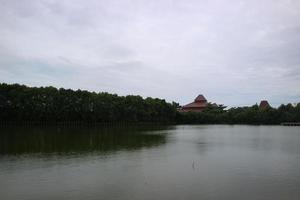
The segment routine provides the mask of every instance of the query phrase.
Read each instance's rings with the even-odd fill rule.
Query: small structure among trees
[[[259,108],[261,109],[270,108],[271,107],[267,100],[262,100],[260,103]]]
[[[201,94],[199,95],[195,98],[194,102],[188,104],[181,107],[178,111],[181,112],[202,112],[208,105],[208,103],[205,97]]]

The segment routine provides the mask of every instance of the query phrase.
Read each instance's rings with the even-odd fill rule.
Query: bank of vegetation
[[[183,113],[178,115],[177,121],[181,123],[188,124],[254,124],[266,124],[264,125],[273,124],[279,124],[285,122],[300,122],[300,103],[295,106],[291,104],[281,105],[277,108],[268,107],[262,109],[256,104],[252,106],[246,107],[236,107],[225,110],[223,106],[217,106],[219,107],[211,106],[207,107],[203,112],[199,113]]]
[[[52,87],[29,87],[17,84],[8,84],[2,83],[0,86],[0,123],[10,122],[17,123],[27,122],[48,123],[74,122],[93,123],[121,123],[119,122],[132,123],[138,122],[163,123],[194,124],[279,124],[283,122],[300,122],[300,103],[294,107],[292,104],[282,105],[277,108],[269,108],[261,109],[256,105],[248,107],[241,107],[226,109],[222,106],[209,105],[202,113],[181,113],[177,111],[178,103],[169,103],[164,100],[156,98],[143,98],[140,96],[131,95],[125,96],[119,96],[115,94],[90,92],[83,90],[59,89]]]

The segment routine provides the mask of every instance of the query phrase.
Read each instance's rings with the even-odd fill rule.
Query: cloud
[[[169,101],[175,100],[183,104],[192,100],[198,93],[202,93],[210,100],[232,106],[253,104],[266,98],[275,104],[299,101],[300,69],[300,4],[297,0],[260,1],[256,0],[252,1],[234,0],[229,3],[221,0],[181,1],[140,1],[92,0],[88,1],[48,0],[34,1],[0,0],[0,82],[17,82],[30,85],[52,85],[60,87],[76,88],[117,93],[122,95],[135,94],[165,98]]]

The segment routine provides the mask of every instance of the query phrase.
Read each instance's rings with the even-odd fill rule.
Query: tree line
[[[136,95],[120,96],[103,92],[97,93],[83,90],[59,89],[52,87],[28,87],[24,85],[2,83],[0,86],[0,122],[22,122],[26,121],[41,122],[80,122],[95,123],[118,122],[143,122],[166,123],[191,124],[279,124],[283,122],[300,122],[300,102],[295,107],[292,104],[282,105],[277,108],[270,107],[262,109],[257,105],[246,107],[238,107],[227,109],[222,105],[217,105],[209,104],[203,112],[199,113],[181,113],[177,111],[179,104],[174,102],[169,103],[162,99],[148,97],[144,98]]]
[[[130,95],[126,96],[119,96],[115,94],[111,94],[104,92],[98,93],[94,92],[90,92],[83,90],[59,89],[52,87],[29,87],[17,84],[8,84],[2,83],[0,86],[0,117],[1,121],[9,121],[18,122],[22,121],[53,122],[76,121],[92,123],[113,122],[173,122],[176,115],[176,110],[172,104],[168,103],[164,100],[156,98],[143,98],[139,96]]]
[[[257,124],[255,125],[264,124],[266,125],[271,124],[279,124],[285,122],[300,122],[300,102],[295,106],[289,103],[285,105],[283,104],[276,108],[269,107],[265,108],[261,108],[256,104],[252,106],[244,107],[235,107],[225,110],[223,105],[217,106],[209,105],[203,112],[199,113],[182,113],[177,116],[178,117],[177,121],[181,123],[188,124]]]

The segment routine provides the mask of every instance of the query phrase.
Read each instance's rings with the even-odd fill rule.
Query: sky
[[[119,95],[136,95],[155,97],[177,102],[183,105],[193,101],[198,94],[203,94],[209,101],[224,104],[230,107],[252,105],[266,98],[273,107],[285,103],[293,103],[300,102],[300,0],[156,0],[0,0],[0,82],[24,84],[30,86],[51,86],[100,92],[115,93]]]

